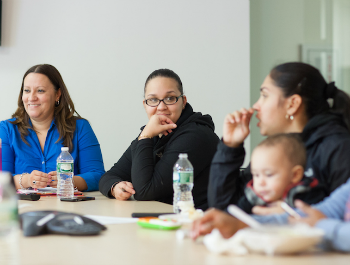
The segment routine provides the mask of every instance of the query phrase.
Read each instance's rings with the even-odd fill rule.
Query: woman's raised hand
[[[230,147],[238,147],[246,138],[250,132],[249,126],[250,120],[255,110],[251,108],[249,109],[242,108],[240,111],[236,111],[227,115],[224,120],[223,133],[223,140],[224,144]]]
[[[149,137],[152,138],[160,134],[167,135],[173,131],[171,130],[177,127],[176,123],[171,122],[173,121],[167,117],[163,115],[153,115],[149,120],[148,124],[146,126],[143,130],[141,134]]]

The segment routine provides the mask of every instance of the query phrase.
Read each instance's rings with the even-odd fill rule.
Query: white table
[[[35,237],[24,237],[20,231],[18,252],[17,258],[19,264],[44,265],[57,264],[61,265],[70,264],[119,264],[132,265],[179,264],[183,265],[204,264],[212,265],[217,264],[244,264],[295,265],[311,265],[350,264],[350,255],[337,253],[311,252],[294,256],[271,257],[260,255],[250,255],[241,257],[224,255],[216,255],[209,252],[202,243],[196,243],[189,239],[177,240],[174,231],[165,231],[141,228],[135,223],[130,224],[121,224],[107,225],[107,230],[97,236],[79,237],[60,235],[46,235]],[[171,212],[173,206],[157,202],[119,201],[106,198],[100,192],[92,192],[85,195],[97,197],[95,201],[73,202],[61,202],[55,197],[43,197],[38,201],[19,201],[20,213],[39,210],[56,210],[84,214],[120,217],[131,217],[131,212]]]

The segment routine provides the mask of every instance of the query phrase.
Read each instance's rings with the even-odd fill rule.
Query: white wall
[[[304,43],[304,0],[263,0],[250,0],[251,6],[250,12],[251,38],[251,55],[250,59],[251,69],[251,106],[257,101],[260,95],[260,87],[263,81],[273,67],[282,63],[300,60],[299,45]],[[265,138],[260,135],[260,130],[256,125],[258,121],[254,116],[251,123],[251,147],[252,149]]]
[[[0,121],[9,118],[16,108],[17,100],[23,75],[28,68],[36,64],[47,63],[54,65],[61,73],[77,109],[80,115],[89,120],[100,142],[107,171],[116,162],[131,142],[137,135],[141,126],[148,122],[142,104],[144,83],[147,77],[154,69],[169,68],[178,73],[184,83],[184,90],[195,111],[211,114],[216,125],[216,133],[222,137],[222,124],[225,114],[241,107],[249,105],[249,0],[220,0],[216,1],[188,0],[169,1],[161,0],[125,0],[3,0],[2,43],[0,50]],[[250,145],[247,140],[247,151]]]
[[[350,40],[350,32],[349,28],[350,18],[350,0],[292,0],[250,0],[250,20],[251,30],[250,35],[251,45],[251,106],[255,103],[259,97],[259,88],[264,79],[271,69],[278,64],[286,62],[304,60],[309,63],[305,58],[301,58],[301,45],[308,45],[316,47],[320,46],[333,47],[335,61],[334,66],[336,74],[333,77],[338,87],[350,93],[350,52],[349,48]],[[258,126],[256,127],[257,119],[254,118],[251,128],[251,148],[253,149],[263,138],[260,134]]]

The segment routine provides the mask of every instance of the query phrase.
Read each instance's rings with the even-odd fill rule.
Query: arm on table
[[[217,148],[217,152],[215,154],[211,164],[208,191],[208,199],[209,207],[217,208],[222,210],[226,209],[229,204],[237,204],[239,200],[244,194],[244,189],[245,185],[252,177],[250,173],[250,166],[245,170],[241,172],[240,169],[244,161],[245,155],[245,151],[242,144],[236,148],[227,147],[222,141],[220,141]]]
[[[0,123],[0,135],[2,151],[2,169],[3,171],[7,171],[13,174],[15,173],[15,153],[13,149],[10,144],[9,137],[9,132],[7,128],[6,123],[9,121],[3,121],[1,122]]]
[[[209,209],[203,217],[193,222],[191,233],[191,238],[195,239],[200,236],[208,234],[214,229],[218,229],[224,238],[229,238],[235,234],[239,230],[243,228],[247,227],[247,225],[229,214],[220,210],[216,209]]]
[[[131,182],[131,144],[126,151],[124,153],[117,163],[114,164],[112,168],[105,173],[101,178],[99,182],[99,189],[101,193],[107,197],[112,198],[114,198],[113,194],[111,193],[111,189],[113,185],[114,184],[119,182],[119,183],[124,181],[129,182]],[[129,198],[132,195],[130,194]]]

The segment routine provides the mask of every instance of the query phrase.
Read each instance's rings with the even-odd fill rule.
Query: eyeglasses
[[[176,103],[180,97],[184,96],[182,95],[181,95],[177,97],[173,96],[167,97],[163,99],[152,98],[145,100],[145,103],[149,106],[153,107],[157,107],[160,103],[161,102],[162,102],[166,105],[172,105]]]

